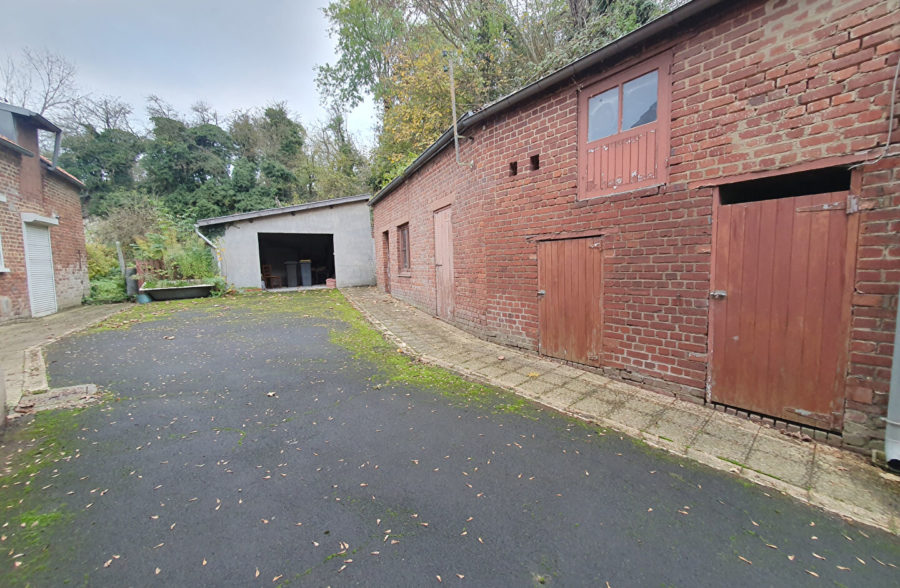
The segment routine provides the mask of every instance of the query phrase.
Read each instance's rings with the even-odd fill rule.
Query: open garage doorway
[[[258,233],[261,280],[265,288],[291,287],[325,285],[327,279],[335,277],[333,234]]]

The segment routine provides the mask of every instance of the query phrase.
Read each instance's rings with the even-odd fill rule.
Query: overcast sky
[[[328,24],[320,9],[328,0],[45,0],[35,3],[20,1],[3,2],[0,36],[3,40],[1,53],[16,53],[22,48],[47,49],[72,61],[78,68],[77,82],[84,92],[118,97],[133,105],[136,114],[145,117],[145,96],[156,94],[185,114],[196,101],[204,100],[224,116],[234,110],[262,106],[275,101],[286,101],[290,110],[307,127],[325,117],[315,84],[315,65],[335,61],[334,42],[327,35]],[[374,112],[370,102],[348,115],[349,130],[369,147],[372,143]]]

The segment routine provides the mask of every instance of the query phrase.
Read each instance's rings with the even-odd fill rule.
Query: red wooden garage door
[[[714,241],[712,288],[710,299],[711,335],[711,363],[710,394],[713,401],[827,429],[839,429],[842,422],[852,281],[855,259],[857,216],[846,214],[847,192],[774,199],[718,206]]]
[[[588,365],[599,366],[601,361],[602,339],[602,255],[599,238],[579,238],[538,242],[538,263],[540,352],[546,355]]]

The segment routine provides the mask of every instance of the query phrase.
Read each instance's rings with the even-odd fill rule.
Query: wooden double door
[[[709,396],[712,401],[826,429],[839,430],[842,425],[852,290],[855,266],[858,216],[849,211],[848,192],[771,199],[716,206],[710,305],[710,357]]]

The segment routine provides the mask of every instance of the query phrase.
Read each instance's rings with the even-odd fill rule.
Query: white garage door
[[[25,223],[26,265],[32,316],[37,317],[55,313],[57,309],[57,304],[50,238],[50,232],[49,227]]]

